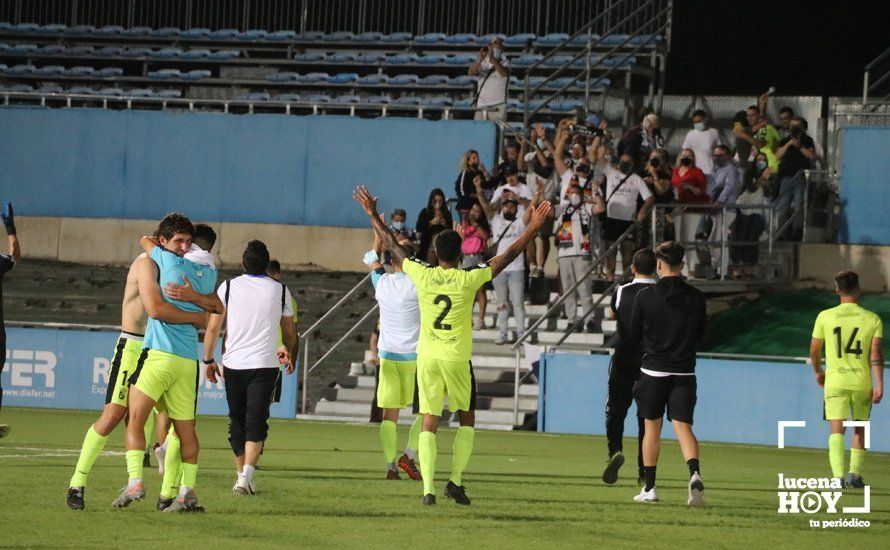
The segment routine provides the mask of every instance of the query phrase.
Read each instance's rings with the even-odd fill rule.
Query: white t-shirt
[[[517,218],[512,222],[505,219],[501,213],[497,213],[493,218],[491,222],[492,232],[491,243],[498,242],[497,254],[499,255],[505,252],[518,238],[525,231],[525,226],[522,221],[520,214],[517,214]],[[524,258],[524,254],[520,254],[502,271],[524,271],[525,267]],[[503,237],[498,241],[503,232]]]
[[[720,142],[718,131],[713,128],[708,128],[702,131],[694,129],[689,131],[686,136],[683,143],[682,148],[687,149],[692,149],[695,155],[695,165],[699,168],[706,174],[713,174],[713,153],[714,149]]]
[[[216,292],[226,306],[226,316],[227,326],[225,338],[225,350],[222,361],[226,368],[240,370],[263,368],[279,368],[277,355],[280,323],[282,317],[293,317],[292,296],[286,286],[265,275],[251,275],[245,274],[222,283]],[[284,294],[284,302],[282,306],[282,290]],[[225,299],[228,288],[228,300]]]
[[[380,275],[375,285],[375,296],[380,306],[380,334],[378,342],[378,349],[380,354],[390,353],[404,355],[415,355],[420,329],[420,315],[416,288],[408,276],[400,272]]]
[[[479,69],[477,86],[478,96],[477,107],[483,107],[499,105],[505,103],[507,94],[508,76],[501,76],[497,71],[487,56],[482,62]],[[510,65],[506,55],[502,53],[499,59],[500,64],[509,71]]]
[[[568,201],[557,206],[555,210],[556,218],[554,234],[556,239],[558,253],[558,257],[585,256],[589,257],[591,253],[590,238],[593,233],[592,228],[597,227],[592,204],[584,203],[578,207],[573,209],[569,220],[564,219],[567,212],[572,206]],[[583,232],[582,222],[587,223],[587,232]],[[571,242],[567,238],[571,236]]]
[[[634,173],[619,187],[620,182],[627,176],[607,163],[604,172],[606,179],[606,217],[613,219],[627,221],[633,221],[636,214],[637,198],[641,196],[644,201],[649,199],[653,195],[641,177]]]
[[[574,171],[570,169],[565,171],[560,177],[560,191],[559,204],[568,204],[569,202],[567,192],[571,182],[572,177],[575,175]],[[587,179],[580,174],[578,174],[578,184],[583,190],[587,184]],[[584,193],[585,200],[590,200],[589,193]]]
[[[490,201],[492,203],[496,203],[500,200],[503,193],[506,190],[512,191],[517,197],[528,200],[532,200],[533,194],[530,188],[525,183],[519,183],[518,185],[514,186],[507,184],[501,186],[496,189],[495,190]]]

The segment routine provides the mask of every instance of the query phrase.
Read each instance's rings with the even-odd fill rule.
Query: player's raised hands
[[[353,193],[354,200],[360,204],[367,215],[372,216],[372,217],[377,215],[377,204],[378,198],[373,196],[364,185],[357,186]]]
[[[530,225],[536,228],[541,228],[551,215],[552,206],[550,201],[544,201],[535,208],[532,213]]]

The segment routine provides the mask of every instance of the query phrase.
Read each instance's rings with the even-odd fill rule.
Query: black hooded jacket
[[[642,368],[653,371],[676,374],[694,373],[696,346],[704,331],[706,322],[706,302],[702,292],[688,284],[679,277],[667,277],[660,279],[657,283],[639,291],[636,296],[630,327],[630,336],[632,341],[641,342],[643,354]]]

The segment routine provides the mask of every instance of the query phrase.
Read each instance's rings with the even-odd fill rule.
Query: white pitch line
[[[80,453],[80,449],[53,449],[43,448],[21,447],[2,447],[3,450],[38,451],[56,451],[50,453],[28,454],[0,455],[0,458],[31,458],[73,456]],[[125,456],[126,452],[112,451],[103,451],[99,456]]]

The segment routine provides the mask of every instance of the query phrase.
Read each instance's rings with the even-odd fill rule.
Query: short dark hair
[[[834,278],[838,292],[844,295],[853,295],[859,292],[859,277],[856,272],[849,270],[845,270],[836,274]]]
[[[794,115],[794,111],[791,107],[787,106],[784,106],[779,109],[778,113],[781,114],[788,114],[793,117]]]
[[[156,232],[157,236],[169,240],[176,234],[181,233],[186,233],[190,235],[195,235],[195,227],[189,219],[181,213],[171,212],[164,217],[159,224]]]
[[[661,243],[655,248],[655,257],[666,263],[672,267],[678,267],[682,262],[685,254],[685,250],[680,244],[675,241],[666,241]]]
[[[435,241],[435,250],[436,254],[440,260],[451,263],[457,262],[460,257],[462,240],[459,234],[453,230],[445,230],[437,234]]]
[[[271,259],[268,264],[266,270],[266,274],[270,276],[277,275],[281,273],[281,265],[279,260],[275,259]]]
[[[247,245],[242,257],[242,262],[245,272],[252,275],[262,275],[266,274],[270,261],[269,251],[264,243],[258,240],[252,240]]]
[[[732,122],[741,124],[744,127],[748,127],[749,125],[747,121],[747,116],[745,111],[739,111],[732,117]]]
[[[721,150],[728,155],[730,152],[730,150],[728,146],[724,144],[718,144],[715,148],[715,149],[719,149]]]
[[[216,243],[217,235],[209,224],[200,223],[195,225],[195,231],[192,238],[199,247],[206,251],[210,251]]]
[[[634,254],[632,264],[637,274],[644,275],[653,275],[656,270],[656,257],[654,252],[649,249],[641,249]]]
[[[709,116],[707,112],[702,109],[698,109],[693,112],[691,116],[694,117],[699,116],[703,118],[707,118]]]
[[[747,110],[753,110],[757,112],[759,115],[760,111],[760,110],[758,106],[756,105],[749,105],[751,106],[747,107]]]

